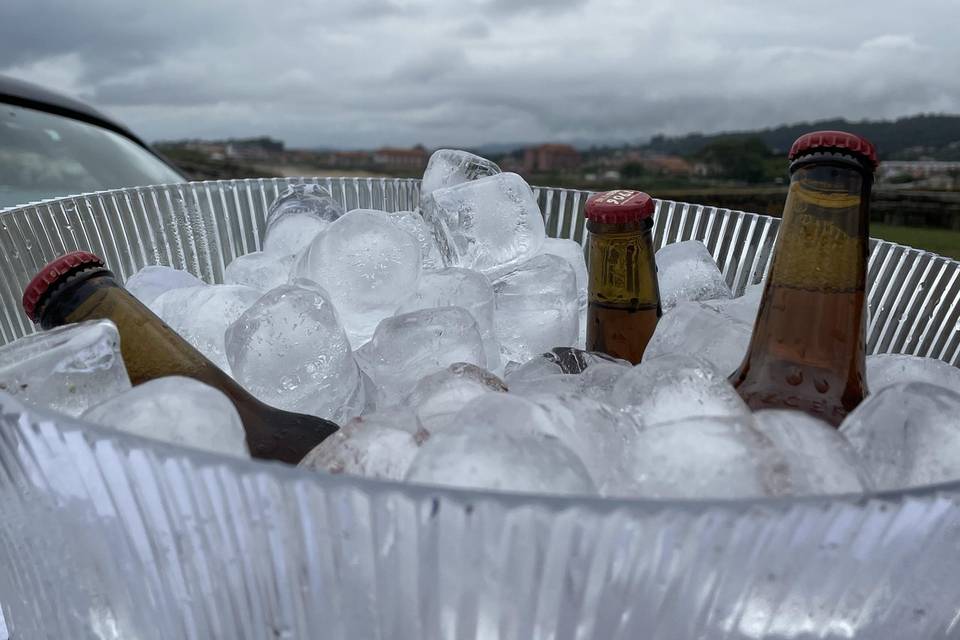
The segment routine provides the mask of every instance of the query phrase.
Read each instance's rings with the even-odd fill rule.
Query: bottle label
[[[589,301],[599,303],[625,304],[637,308],[642,305],[659,304],[659,297],[649,233],[639,232],[594,234],[590,236],[588,285]]]
[[[770,279],[776,283],[797,288],[839,292],[858,290],[864,288],[867,248],[860,225],[859,198],[846,197],[843,206],[826,206],[814,196],[819,196],[795,184],[791,189],[785,209],[785,217],[779,233]]]

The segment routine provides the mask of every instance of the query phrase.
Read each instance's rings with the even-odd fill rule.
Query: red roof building
[[[365,168],[373,165],[373,153],[366,151],[336,151],[331,153],[328,159],[329,164],[336,167],[351,168]]]
[[[377,165],[389,168],[418,169],[424,169],[429,158],[429,154],[425,148],[419,145],[409,149],[384,147],[378,150],[373,153],[373,162]]]
[[[581,156],[572,146],[564,144],[544,144],[539,146],[526,149],[524,155],[524,170],[529,173],[543,173],[572,170],[579,168],[581,164]]]

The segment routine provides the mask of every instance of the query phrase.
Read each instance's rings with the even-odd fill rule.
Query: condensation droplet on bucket
[[[803,381],[803,372],[797,368],[792,368],[788,373],[786,378],[786,382],[791,385],[794,386],[800,385]]]

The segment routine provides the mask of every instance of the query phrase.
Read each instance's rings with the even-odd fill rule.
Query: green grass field
[[[870,223],[870,236],[934,252],[944,256],[960,260],[960,231],[937,228],[926,228],[895,226],[876,223]]]

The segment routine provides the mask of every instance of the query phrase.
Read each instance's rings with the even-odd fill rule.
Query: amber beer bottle
[[[594,195],[585,204],[585,215],[589,232],[588,257],[588,300],[586,345],[588,350],[604,352],[612,356],[638,364],[662,314],[652,243],[654,201],[646,193],[628,190],[615,190]]]
[[[164,376],[179,375],[193,378],[218,389],[229,397],[237,409],[245,429],[248,446],[253,457],[297,463],[314,447],[338,429],[336,424],[316,417],[283,411],[260,402],[188,343],[119,284],[100,258],[93,254],[80,251],[64,255],[48,264],[33,278],[24,291],[23,307],[28,317],[45,329],[90,319],[109,319],[117,326],[121,340],[121,353],[133,385]]]
[[[752,409],[786,408],[804,411],[837,427],[867,394],[865,375],[865,287],[868,252],[869,201],[877,155],[873,145],[857,135],[835,131],[819,131],[800,136],[789,152],[791,180],[777,243],[749,348],[741,367],[731,375],[731,382]]]

